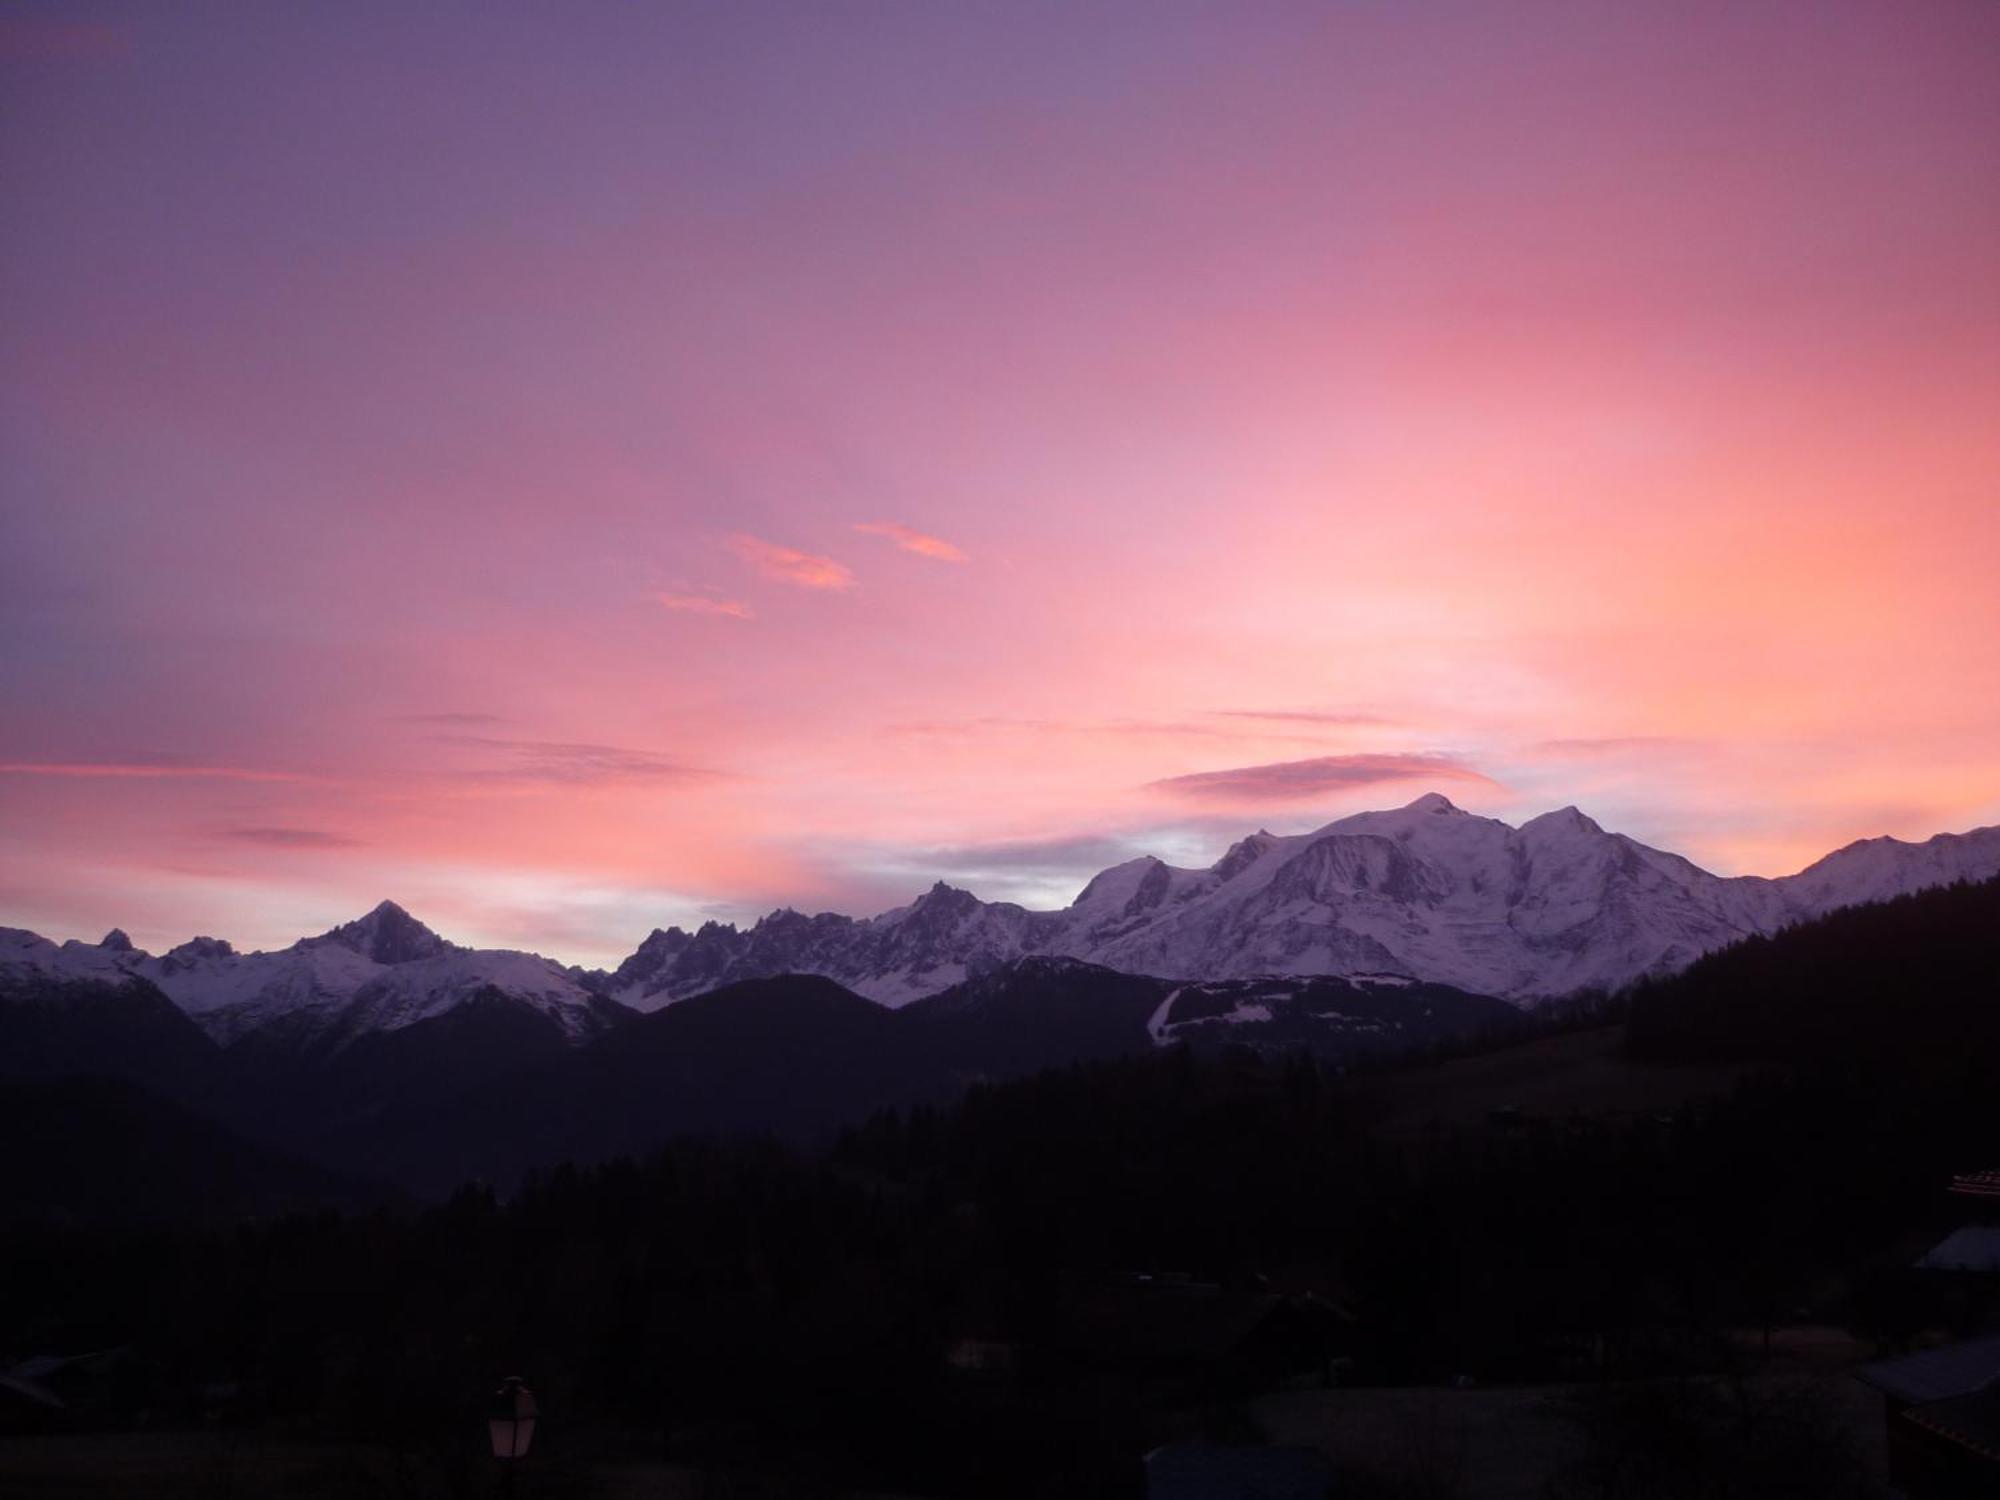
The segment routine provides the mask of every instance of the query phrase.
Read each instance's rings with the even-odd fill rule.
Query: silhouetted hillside
[[[1754,937],[1703,959],[1679,975],[1643,986],[1633,995],[1628,1046],[1644,1058],[1836,1065],[1912,1078],[1954,1073],[1972,1065],[1990,1068],[2000,1051],[2000,879],[1928,890],[1877,905],[1845,909],[1770,937]]]
[[[0,1081],[0,1196],[0,1216],[9,1220],[113,1224],[218,1223],[306,1210],[359,1209],[391,1200],[393,1194],[309,1163],[263,1149],[227,1129],[129,1083],[105,1079],[41,1079]]]
[[[224,1073],[220,1049],[156,987],[138,978],[118,983],[24,979],[11,987],[0,1001],[0,1078],[50,1079],[86,1075],[127,1080],[184,1102],[212,1101]]]
[[[734,985],[634,1020],[600,1041],[446,1098],[416,1100],[383,1115],[340,1143],[342,1165],[357,1170],[381,1169],[403,1182],[439,1191],[471,1178],[511,1184],[525,1168],[650,1150],[677,1134],[770,1135],[797,1140],[823,1136],[875,1103],[901,1099],[908,1086],[902,1056],[891,1042],[895,1014],[820,977],[786,976]]]

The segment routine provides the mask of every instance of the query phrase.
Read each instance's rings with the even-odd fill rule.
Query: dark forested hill
[[[219,1223],[300,1210],[357,1209],[391,1200],[393,1194],[251,1143],[230,1130],[128,1082],[108,1079],[71,1078],[0,1081],[0,1187],[0,1219],[114,1224]]]
[[[1656,1059],[1824,1064],[1913,1078],[1930,1078],[1976,1066],[1991,1070],[2000,1054],[2000,879],[1928,890],[1876,905],[1851,908],[1711,954],[1677,976],[1644,985],[1633,996],[1628,1043],[1634,1056]]]
[[[1120,1493],[1105,1477],[1195,1420],[1148,1382],[1113,1379],[1073,1337],[1076,1309],[1110,1285],[1309,1290],[1341,1307],[1342,1347],[1361,1383],[1614,1380],[1729,1370],[1742,1331],[1794,1316],[1896,1338],[1938,1316],[1904,1272],[1915,1246],[1954,1226],[1941,1192],[1952,1173],[2000,1161],[2000,1108],[1991,1085],[1993,890],[1981,886],[1836,917],[1719,958],[1641,996],[1635,1045],[1675,1056],[1747,1058],[1714,1088],[1607,1109],[1483,1109],[1416,1130],[1384,1131],[1370,1102],[1387,1082],[1300,1051],[1150,1044],[1179,1002],[1127,980],[1102,991],[1086,969],[1016,994],[1018,976],[990,976],[949,1003],[889,1013],[820,978],[757,981],[673,1006],[563,1059],[378,1117],[371,1151],[426,1184],[481,1170],[610,1155],[608,1162],[528,1169],[509,1193],[473,1187],[411,1212],[127,1232],[47,1214],[1,1225],[0,1340],[25,1347],[46,1327],[84,1326],[155,1361],[163,1410],[218,1379],[236,1383],[274,1424],[379,1441],[458,1430],[467,1396],[504,1369],[562,1395],[565,1423],[627,1423],[685,1451],[785,1457],[820,1480],[933,1494]],[[6,1196],[89,1220],[166,1198],[219,1206],[280,1200],[299,1179],[206,1125],[104,1085],[37,1085],[83,1098],[0,1099],[0,1129],[36,1143],[62,1120],[90,1155],[139,1164],[89,1179],[57,1154],[11,1166]],[[690,1129],[828,1131],[863,1097],[892,1098],[819,1153],[759,1142],[656,1140]],[[1111,1054],[1047,1068],[1022,1034],[1035,1016],[1072,1027],[1060,1050]],[[952,1363],[964,1345],[1019,1353],[1006,1379]],[[1200,995],[1184,1022],[1222,1004]]]
[[[51,1079],[85,1075],[127,1080],[186,1103],[212,1098],[224,1072],[220,1049],[158,989],[142,979],[63,981],[30,977],[11,984],[0,998],[0,1079]]]

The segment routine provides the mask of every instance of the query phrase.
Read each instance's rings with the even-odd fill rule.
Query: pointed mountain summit
[[[335,944],[376,963],[391,965],[413,962],[463,950],[445,940],[393,901],[384,900],[366,915],[302,942],[312,946]]]
[[[1281,840],[1267,830],[1260,829],[1255,833],[1238,841],[1230,847],[1219,861],[1211,867],[1211,873],[1221,880],[1227,881],[1263,859]]]
[[[1348,814],[1308,833],[1285,836],[1262,830],[1238,841],[1209,869],[1186,869],[1143,854],[1099,872],[1062,911],[1037,911],[981,899],[941,881],[913,902],[870,919],[776,912],[745,931],[707,926],[685,949],[652,939],[613,994],[648,1011],[723,983],[787,972],[821,974],[885,1004],[900,1005],[1029,956],[1063,957],[1135,974],[1190,981],[1246,980],[1266,976],[1402,976],[1523,1003],[1676,971],[1707,951],[1847,904],[2000,871],[2000,829],[1936,838],[1922,845],[1868,840],[1785,879],[1716,876],[1678,856],[1608,831],[1573,806],[1543,814],[1519,826],[1468,811],[1432,790],[1397,808]]]
[[[1463,810],[1459,808],[1441,793],[1428,792],[1411,801],[1401,810],[1410,813],[1446,814],[1462,814]]]
[[[1544,835],[1556,837],[1583,837],[1604,836],[1605,830],[1598,824],[1572,805],[1540,815],[1522,824],[1518,831],[1525,837]]]
[[[1719,877],[1680,857],[1606,830],[1573,806],[1547,812],[1519,826],[1467,811],[1433,791],[1397,808],[1349,814],[1305,834],[1249,834],[1208,868],[1183,868],[1143,855],[1100,872],[1065,909],[1034,911],[939,882],[909,903],[869,918],[780,908],[744,929],[721,921],[655,931],[616,971],[570,969],[528,953],[466,949],[445,940],[394,902],[279,952],[238,953],[219,939],[197,938],[155,958],[133,949],[116,929],[97,945],[0,931],[0,983],[147,980],[225,1048],[248,1040],[331,1050],[471,1008],[508,1007],[575,1044],[622,1023],[620,1005],[648,1012],[724,986],[786,974],[822,976],[886,1006],[900,1006],[1029,959],[1073,961],[1181,984],[1342,977],[1397,984],[1425,982],[1522,1003],[1674,972],[1711,950],[1846,906],[2000,873],[2000,827],[1920,841],[1861,840],[1786,878]]]

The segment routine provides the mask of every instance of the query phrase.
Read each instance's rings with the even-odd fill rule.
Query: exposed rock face
[[[1066,909],[1044,913],[984,900],[940,882],[910,904],[868,919],[780,909],[746,929],[710,921],[696,931],[656,930],[612,973],[565,968],[532,954],[454,946],[393,903],[278,952],[239,954],[226,942],[203,936],[153,958],[115,930],[101,943],[51,943],[27,932],[0,932],[0,986],[139,981],[156,987],[226,1047],[253,1037],[294,1050],[339,1050],[360,1036],[403,1028],[474,1003],[518,1006],[553,1023],[570,1042],[587,1040],[619,1022],[624,1006],[647,1011],[726,985],[788,973],[824,976],[882,1004],[902,1005],[1039,955],[1180,981],[1363,975],[1427,982],[1522,1003],[1671,971],[1718,947],[1844,906],[2000,872],[2000,827],[1909,843],[1883,838],[1854,844],[1785,879],[1719,878],[1678,857],[1608,832],[1572,807],[1514,827],[1428,794],[1403,808],[1346,817],[1304,836],[1249,835],[1208,869],[1182,869],[1147,856],[1101,871]]]
[[[1433,792],[1400,809],[1359,814],[1298,837],[1251,834],[1207,870],[1179,869],[1147,856],[1104,870],[1061,912],[1032,912],[939,885],[916,902],[867,920],[779,911],[744,930],[711,922],[691,937],[677,928],[655,933],[609,982],[613,994],[639,1009],[652,1009],[723,983],[789,972],[820,973],[884,1003],[900,1004],[1029,954],[1065,956],[1128,972],[1207,980],[1271,975],[1396,974],[1525,1002],[1671,971],[1716,947],[1842,906],[2000,871],[2000,828],[1936,837],[1920,845],[1879,838],[1849,847],[1784,880],[1715,877],[1684,859],[1607,831],[1572,807],[1514,826],[1464,812]]]

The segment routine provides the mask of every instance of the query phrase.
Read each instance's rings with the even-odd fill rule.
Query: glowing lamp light
[[[495,1394],[489,1420],[491,1442],[495,1457],[502,1460],[518,1460],[527,1454],[534,1432],[538,1411],[535,1397],[519,1377],[509,1377]]]

